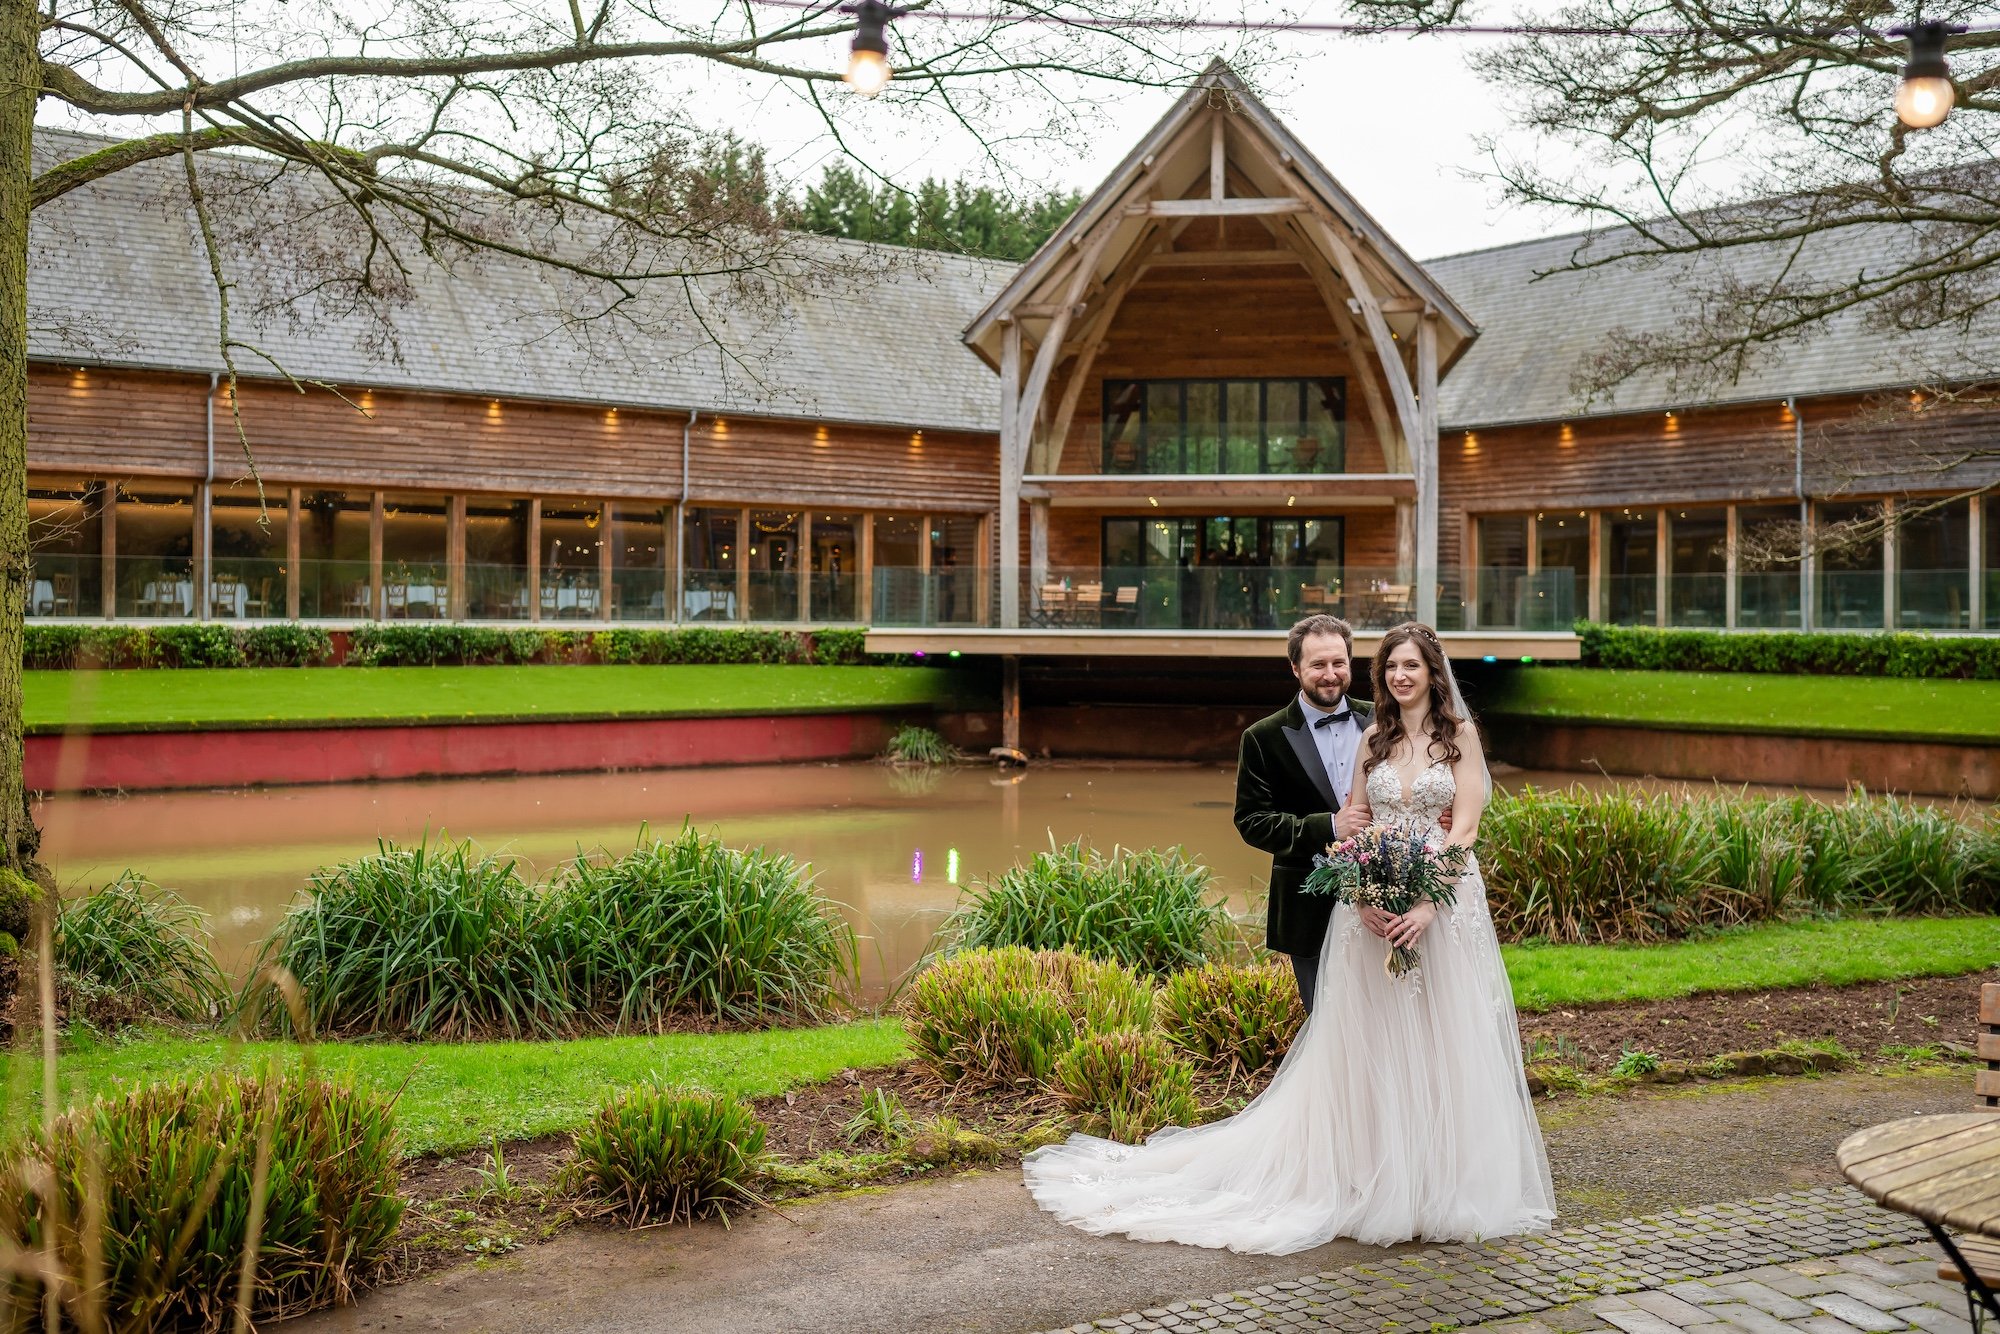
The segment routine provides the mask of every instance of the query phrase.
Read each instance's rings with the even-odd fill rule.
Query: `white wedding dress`
[[[1265,1254],[1296,1253],[1344,1235],[1366,1243],[1472,1240],[1545,1229],[1554,1218],[1554,1199],[1544,1148],[1524,1076],[1515,1010],[1475,861],[1458,885],[1456,899],[1419,939],[1420,966],[1399,979],[1384,973],[1387,943],[1364,929],[1354,908],[1337,905],[1324,943],[1314,1010],[1267,1089],[1236,1116],[1198,1128],[1166,1127],[1136,1148],[1084,1135],[1034,1151],[1023,1160],[1026,1183],[1040,1206],[1083,1231]],[[1405,795],[1400,777],[1385,763],[1369,774],[1366,789],[1378,821],[1435,832],[1456,791],[1451,769],[1439,762],[1422,771]]]

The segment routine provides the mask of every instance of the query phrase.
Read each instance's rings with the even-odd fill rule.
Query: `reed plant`
[[[1193,1125],[1200,1112],[1192,1091],[1192,1069],[1159,1034],[1125,1029],[1082,1037],[1057,1063],[1054,1080],[1063,1100],[1085,1132],[1129,1144],[1137,1144],[1165,1125]]]
[[[587,1190],[610,1212],[634,1227],[692,1221],[713,1214],[726,1218],[729,1208],[755,1200],[751,1186],[762,1162],[766,1128],[748,1105],[734,1098],[702,1091],[643,1086],[617,1096],[574,1138],[575,1170]]]
[[[1012,867],[993,880],[975,884],[943,927],[947,938],[960,948],[1022,947],[1033,950],[1067,950],[1095,958],[1116,960],[1155,978],[1229,954],[1234,945],[1234,929],[1221,893],[1213,889],[1210,869],[1190,860],[1183,849],[1113,849],[1109,857],[1079,840],[1037,854],[1028,864]]]
[[[1215,963],[1173,974],[1161,988],[1154,1006],[1160,1031],[1167,1040],[1204,1069],[1235,1079],[1254,1075],[1281,1062],[1305,1019],[1305,1010],[1290,968],[1274,959],[1245,966]]]
[[[788,856],[759,849],[731,850],[715,837],[685,826],[673,839],[650,838],[644,828],[634,849],[615,858],[601,851],[580,857],[559,870],[549,893],[551,949],[573,982],[573,993],[597,1023],[622,1030],[658,1030],[676,1016],[691,1013],[733,1020],[818,1019],[828,1015],[859,969],[856,935],[828,901],[817,894],[810,873]]]
[[[247,1317],[268,1322],[350,1298],[384,1266],[404,1207],[399,1192],[399,1149],[389,1100],[307,1074],[244,1075],[217,1073],[189,1081],[150,1086],[79,1108],[14,1147],[0,1163],[0,1245],[54,1267],[17,1263],[0,1296],[8,1328],[41,1328],[44,1272],[59,1275],[55,1294],[67,1327],[120,1331],[219,1330],[235,1326],[246,1265],[251,1276]]]
[[[1068,952],[1036,952],[1017,947],[969,950],[934,962],[917,975],[903,1001],[913,1052],[932,1073],[949,1084],[1034,1090],[1048,1083],[1058,1061],[1082,1035],[1128,1028],[1145,1028],[1151,1023],[1152,991],[1138,973],[1113,961],[1093,960]]]
[[[1963,818],[1963,813],[1855,790],[1844,803],[1827,804],[1806,797],[1756,798],[1720,792],[1692,796],[1620,786],[1596,791],[1577,786],[1559,790],[1528,788],[1496,798],[1481,823],[1479,851],[1496,928],[1504,939],[1544,939],[1565,943],[1648,943],[1731,925],[1833,913],[1932,914],[1989,913],[2000,905],[2000,817]]]
[[[891,736],[883,759],[899,765],[940,766],[956,763],[963,758],[961,752],[932,729],[915,725],[903,725]]]
[[[62,900],[58,911],[53,942],[55,967],[74,990],[102,998],[114,1018],[153,1019],[199,1024],[215,1019],[228,1003],[229,987],[215,960],[201,912],[179,897],[129,870],[115,880],[85,894]]]
[[[548,899],[521,878],[516,861],[478,852],[470,842],[426,842],[409,847],[382,841],[376,853],[317,871],[308,882],[308,898],[290,911],[264,947],[245,994],[246,1008],[264,1014],[282,1031],[297,1026],[291,1010],[271,1003],[268,979],[277,968],[291,975],[302,995],[302,1014],[319,1034],[345,1036],[381,1034],[453,1041],[492,1035],[558,1035],[578,1027],[578,998],[564,959],[548,946],[552,934]]]

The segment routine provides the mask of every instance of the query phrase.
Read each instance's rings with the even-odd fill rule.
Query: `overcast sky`
[[[1416,257],[1428,258],[1581,228],[1574,218],[1502,207],[1477,140],[1510,129],[1495,91],[1469,69],[1466,57],[1492,38],[1444,35],[1361,38],[1327,33],[1283,36],[1280,61],[1260,71],[1260,94],[1359,201]],[[808,179],[841,153],[815,115],[781,92],[749,97],[717,81],[707,116],[767,146],[781,175]],[[1089,144],[1061,151],[1015,151],[1024,181],[1091,190],[1172,103],[1171,93],[1145,90],[1109,94],[1108,122]],[[973,141],[905,134],[893,113],[870,117],[881,104],[850,107],[843,126],[858,150],[900,183],[914,184],[924,176],[992,175]],[[845,51],[828,49],[825,59],[838,64]]]

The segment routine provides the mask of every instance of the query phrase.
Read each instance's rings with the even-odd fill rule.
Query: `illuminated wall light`
[[[608,428],[617,428],[620,420],[618,408],[612,407],[605,410],[604,421]]]
[[[88,374],[84,368],[78,367],[73,370],[70,381],[70,387],[74,390],[84,390],[88,388]]]
[[[1572,425],[1568,423],[1563,423],[1560,428],[1559,437],[1559,443],[1564,446],[1574,445],[1575,435]]]
[[[1476,433],[1468,431],[1464,434],[1463,447],[1463,452],[1470,454],[1478,452],[1479,445]]]
[[[497,419],[501,416],[502,410],[501,403],[497,398],[489,401],[486,415],[489,420],[493,420]]]
[[[1147,499],[1149,506],[1156,508],[1158,507],[1158,501],[1156,497],[1149,496]]]

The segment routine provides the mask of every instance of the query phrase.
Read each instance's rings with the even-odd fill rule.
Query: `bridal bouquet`
[[[1420,833],[1391,826],[1374,826],[1329,847],[1326,854],[1314,856],[1314,867],[1301,886],[1303,893],[1332,895],[1336,901],[1402,915],[1424,901],[1445,907],[1455,903],[1456,883],[1468,865],[1469,849],[1461,846],[1429,847]],[[1392,946],[1384,966],[1389,977],[1400,977],[1419,965],[1419,953],[1413,946]]]

